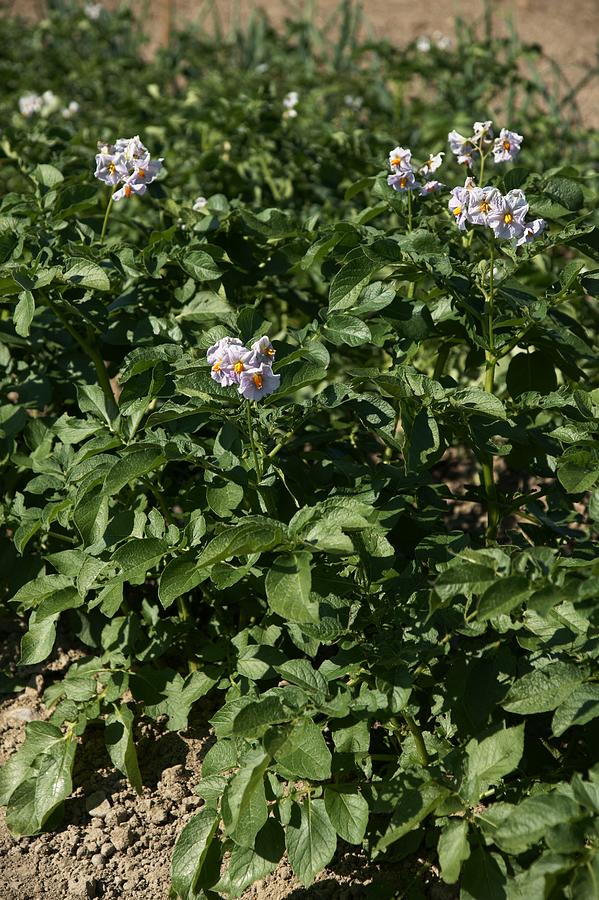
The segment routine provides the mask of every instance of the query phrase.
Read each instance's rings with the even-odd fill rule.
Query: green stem
[[[258,482],[262,481],[262,469],[259,461],[256,444],[254,439],[253,424],[251,408],[251,401],[247,401],[246,410],[247,424],[256,473]]]
[[[408,190],[407,195],[407,201],[408,211],[407,224],[408,232],[412,232],[412,194],[411,190]]]
[[[413,718],[405,713],[401,713],[414,739],[417,751],[420,761],[423,766],[429,765],[430,759],[426,748],[421,730]]]
[[[443,374],[450,350],[450,343],[446,341],[439,349],[438,354],[433,373],[433,379],[438,381]]]
[[[484,390],[490,394],[494,394],[494,380],[496,361],[493,324],[494,304],[494,241],[491,237],[490,250],[490,260],[489,291],[487,297],[487,348],[485,352],[486,364],[484,384]],[[485,452],[481,462],[482,480],[487,502],[488,515],[486,536],[489,541],[495,541],[500,520],[497,498],[497,491],[494,476],[493,455]]]
[[[115,397],[105,365],[101,355],[98,349],[93,342],[93,337],[89,328],[86,329],[87,338],[82,337],[77,330],[70,323],[67,318],[57,305],[56,305],[48,295],[47,300],[48,304],[65,329],[78,344],[93,363],[95,368],[99,384],[107,400],[112,404],[116,403]]]
[[[115,185],[110,195],[107,205],[101,231],[100,240],[101,246],[104,242],[109,216],[112,208],[114,195],[116,189],[116,185]]]

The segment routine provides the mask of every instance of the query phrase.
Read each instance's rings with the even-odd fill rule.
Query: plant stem
[[[439,349],[438,354],[433,373],[433,379],[438,380],[443,374],[450,350],[450,342],[444,342]]]
[[[246,406],[246,413],[248,430],[257,478],[258,482],[260,482],[262,478],[262,469],[259,461],[253,430],[253,424],[251,408],[251,401],[248,400]]]
[[[423,766],[429,765],[430,760],[420,728],[412,717],[406,713],[402,713],[402,716],[414,739],[417,751],[420,761]]]
[[[116,188],[116,184],[113,188],[108,201],[101,231],[100,240],[100,244],[101,246],[104,242],[109,216],[112,208],[114,195]]]
[[[407,190],[407,201],[408,211],[407,224],[408,232],[412,232],[412,194],[411,190]]]
[[[494,241],[491,237],[490,250],[490,262],[489,289],[487,297],[487,342],[488,346],[485,352],[486,366],[485,372],[484,389],[489,394],[494,394],[494,378],[496,362],[493,325],[494,303]],[[488,515],[486,536],[489,541],[495,541],[500,520],[497,499],[497,491],[494,476],[493,456],[489,453],[485,453],[481,462],[482,472],[482,480],[487,500]]]
[[[98,349],[93,342],[93,336],[89,328],[86,329],[86,338],[82,337],[76,329],[70,323],[67,318],[57,305],[48,296],[47,299],[48,304],[65,329],[78,344],[93,363],[95,368],[99,384],[106,398],[110,403],[115,404],[116,402],[108,374],[102,357]]]

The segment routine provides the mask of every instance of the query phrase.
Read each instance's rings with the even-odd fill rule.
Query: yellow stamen
[[[233,369],[236,374],[240,374],[244,369],[245,368],[242,362],[238,360],[234,365]]]
[[[398,157],[393,157],[390,162],[391,166],[397,166],[401,165],[402,160]]]
[[[264,353],[269,356],[273,356],[275,355],[275,351],[274,348],[270,347],[269,347],[265,349]]]
[[[219,360],[213,365],[212,370],[214,372],[219,372],[221,369],[221,361],[223,360]]]
[[[108,171],[112,176],[116,171],[116,166],[112,161],[108,166]]]
[[[399,183],[401,188],[403,189],[406,187],[407,183],[407,178],[406,176],[402,176],[400,179]]]
[[[263,388],[263,379],[262,375],[258,374],[253,374],[252,379],[257,389],[260,390]]]
[[[479,210],[482,214],[486,213],[490,211],[491,207],[489,202],[483,199],[479,205]]]
[[[511,213],[507,212],[504,216],[504,220],[505,224],[509,224],[511,223],[513,219],[513,215]]]
[[[454,216],[457,217],[461,214],[462,210],[462,207],[460,206],[456,206],[453,211]]]
[[[143,168],[139,168],[138,171],[138,175],[141,177],[145,177],[145,171]]]
[[[129,198],[133,192],[131,187],[127,184],[124,189],[124,193],[126,198]]]
[[[504,140],[502,145],[504,150],[507,151],[509,151],[511,147],[510,141],[508,140]]]

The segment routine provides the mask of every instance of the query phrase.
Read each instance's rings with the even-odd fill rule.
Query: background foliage
[[[285,850],[295,874],[308,886],[344,840],[390,862],[419,854],[466,898],[594,898],[599,880],[599,811],[596,520],[599,514],[597,431],[597,286],[596,139],[577,123],[574,98],[555,97],[534,74],[535,50],[462,25],[452,51],[360,42],[356,8],[343,3],[328,30],[295,21],[279,36],[260,15],[227,39],[189,30],[151,60],[127,11],[90,19],[80,6],[55,2],[39,25],[3,20],[0,158],[1,559],[3,613],[25,624],[19,665],[36,665],[51,656],[58,633],[87,652],[46,694],[52,718],[28,725],[26,741],[0,773],[0,797],[15,835],[32,835],[55,821],[55,811],[70,793],[73,761],[88,724],[103,719],[109,757],[141,792],[135,745],[136,723],[149,716],[172,730],[185,730],[193,703],[208,694],[216,742],[205,759],[199,793],[205,805],[182,833],[173,857],[173,890],[181,897],[234,897],[274,869]],[[446,210],[447,194],[415,201],[410,224],[405,201],[386,186],[385,157],[398,140],[422,159],[446,146],[447,131],[490,117],[526,136],[517,165],[494,169],[491,181],[504,190],[522,186],[534,212],[551,223],[545,238],[517,252],[508,247],[495,261],[496,383],[484,391],[489,247],[482,232],[464,240]],[[249,341],[267,332],[275,344],[282,389],[252,409],[210,379],[204,351],[226,333]],[[166,170],[145,196],[114,207],[105,244],[99,240],[108,193],[92,176],[96,143],[138,133]],[[59,99],[57,109],[28,119],[19,113],[18,97],[43,88]],[[478,473],[494,459],[498,486],[485,494]],[[488,501],[500,511],[498,539],[484,528]],[[299,92],[298,117],[285,118],[282,98],[292,89]],[[438,175],[451,187],[463,174],[449,157]],[[81,107],[70,119],[60,113],[74,99]],[[201,212],[191,208],[199,193],[209,200]]]

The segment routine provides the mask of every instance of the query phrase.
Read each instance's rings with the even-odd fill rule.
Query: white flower
[[[498,163],[510,161],[516,157],[520,151],[523,136],[502,127],[499,137],[494,141],[493,152],[494,162]]]
[[[299,101],[299,95],[296,91],[291,91],[283,98],[283,105],[285,109],[283,116],[286,118],[295,118],[298,114],[295,108]]]
[[[261,362],[273,362],[276,352],[268,336],[264,335],[251,345],[251,350],[255,355],[259,357]]]
[[[398,146],[391,151],[389,155],[389,164],[392,172],[407,171],[412,172],[411,161],[411,150],[406,148],[406,149]]]
[[[363,104],[363,98],[359,96],[354,96],[350,94],[346,94],[344,98],[344,102],[346,106],[354,111],[358,111],[362,108]]]
[[[492,120],[487,120],[483,122],[475,122],[473,126],[473,136],[476,142],[476,143],[480,143],[482,139],[484,144],[489,144],[493,137]]]
[[[434,173],[442,164],[444,152],[440,152],[434,155],[432,153],[421,167],[420,166],[419,173],[428,175]]]
[[[257,369],[247,370],[242,372],[240,377],[239,390],[240,395],[246,399],[251,400],[258,400],[272,393],[278,389],[280,385],[280,374],[275,376],[269,363],[262,363]]]
[[[19,102],[18,100],[19,109],[22,115],[28,118],[37,113],[41,113],[43,102],[42,97],[34,93],[29,93],[20,97]]]
[[[122,154],[108,153],[101,152],[96,155],[96,169],[94,174],[97,179],[111,186],[115,186],[129,176],[129,170]],[[104,146],[102,150],[110,150],[110,146]]]
[[[420,189],[420,196],[427,196],[431,194],[441,190],[446,185],[436,180],[430,180],[423,183]]]
[[[89,3],[84,6],[84,11],[86,16],[91,20],[98,20],[101,15],[103,11],[103,7],[101,3]]]
[[[425,53],[430,51],[431,45],[431,41],[426,35],[422,35],[417,38],[416,43],[416,49],[420,52]]]
[[[398,192],[404,192],[412,190],[419,186],[415,179],[413,171],[405,169],[407,170],[400,170],[388,176],[387,181],[388,185]]]
[[[512,190],[504,198],[499,193],[492,199],[492,207],[487,217],[487,223],[493,230],[496,237],[500,239],[508,240],[521,237],[524,231],[524,220],[528,210],[528,205],[524,193],[520,190]]]
[[[135,176],[127,178],[120,189],[114,193],[113,200],[117,202],[123,199],[128,199],[134,195],[142,196],[147,191],[147,187],[146,183],[135,180]]]
[[[520,238],[516,241],[516,246],[521,246],[530,243],[544,231],[547,223],[543,219],[539,218],[524,224],[524,231]]]
[[[75,101],[71,101],[67,107],[63,108],[62,113],[63,118],[67,119],[72,117],[78,112],[80,108],[79,104]]]
[[[448,36],[437,30],[433,32],[433,38],[435,41],[437,47],[442,50],[446,50],[450,49],[453,43],[452,38]]]
[[[213,365],[218,359],[222,359],[226,353],[230,346],[243,347],[242,342],[238,338],[228,337],[224,337],[208,348],[206,356],[209,364]]]
[[[472,224],[476,224],[484,226],[488,224],[488,215],[497,203],[500,197],[500,193],[496,188],[490,187],[478,188],[480,187],[471,187],[469,196],[467,220]]]
[[[472,165],[473,159],[478,154],[473,139],[465,137],[455,130],[452,130],[448,135],[448,140],[451,150],[457,157],[458,164],[463,164]]]
[[[200,212],[204,210],[207,206],[208,202],[207,198],[203,196],[198,196],[194,202],[192,207],[193,211]]]
[[[470,193],[467,187],[456,187],[452,189],[450,198],[448,202],[448,207],[454,218],[454,220],[460,230],[465,230],[468,219],[468,209]]]

